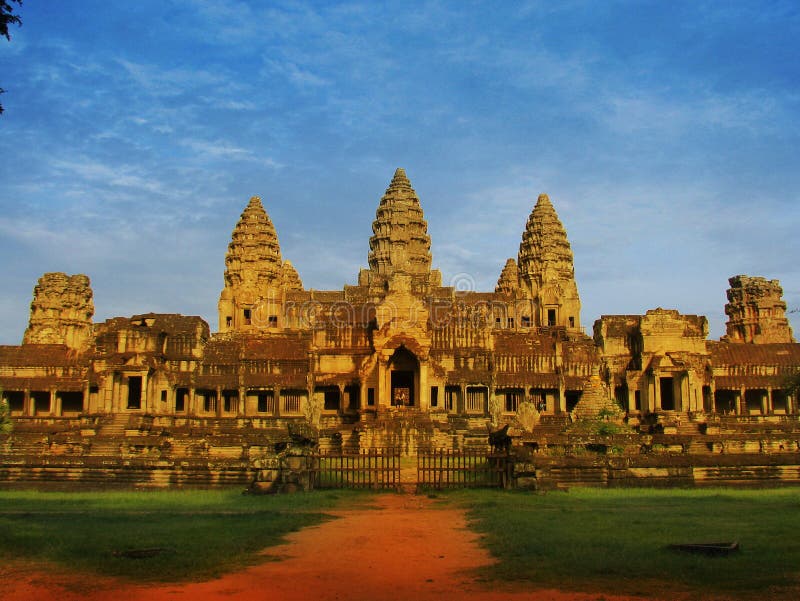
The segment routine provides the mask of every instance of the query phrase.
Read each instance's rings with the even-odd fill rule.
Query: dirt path
[[[2,597],[5,601],[28,601],[57,599],[61,601],[165,601],[225,599],[232,601],[262,599],[272,601],[456,601],[597,601],[628,601],[630,597],[593,594],[577,594],[548,590],[517,592],[498,590],[474,579],[469,570],[491,564],[491,558],[478,544],[476,535],[467,530],[464,512],[455,509],[437,510],[436,501],[420,496],[388,494],[374,498],[374,508],[355,508],[336,511],[338,519],[291,534],[287,543],[269,550],[264,563],[211,581],[182,585],[134,586],[107,579],[93,581],[91,590],[86,590],[86,582],[73,575],[54,575],[31,569],[17,569],[11,575],[4,569]]]

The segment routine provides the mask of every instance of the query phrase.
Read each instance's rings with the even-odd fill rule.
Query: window
[[[274,413],[274,391],[263,391],[258,393],[257,400],[257,413]]]
[[[438,407],[438,387],[434,386],[432,386],[430,392],[430,406],[433,407]]]
[[[268,325],[270,328],[274,328],[278,327],[278,319],[277,315],[270,315],[268,318]]]
[[[368,388],[367,393],[367,405],[370,406],[374,406],[375,404],[375,389],[373,388]]]
[[[167,392],[166,390],[162,390],[161,393],[161,402],[166,402],[167,400]]]
[[[515,390],[509,390],[504,393],[505,399],[505,412],[515,412],[518,410],[521,399],[523,394],[521,390]]]
[[[227,316],[226,319],[226,325],[227,327],[231,327],[232,325],[232,318],[231,316]]]
[[[548,326],[552,326],[551,327],[556,325],[556,310],[554,309],[548,309],[547,312],[547,320]]]
[[[484,413],[485,403],[487,397],[487,389],[484,387],[468,387],[466,393],[467,393],[466,404],[466,411],[470,413]]]
[[[530,327],[530,317],[528,316],[523,316],[521,319],[521,323],[522,327]]]
[[[243,313],[244,317],[244,324],[246,325],[250,325],[251,323],[251,310],[249,309],[244,309]]]
[[[569,319],[569,326],[570,328],[574,328],[575,326],[575,320],[574,316],[570,316]]]
[[[514,322],[514,318],[508,318],[507,320],[508,328],[514,328],[515,323]]]
[[[305,396],[304,391],[296,390],[281,391],[281,397],[282,405],[281,409],[282,413],[300,413],[301,407],[301,399]]]

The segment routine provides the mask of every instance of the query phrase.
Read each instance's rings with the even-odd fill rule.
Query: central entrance
[[[415,356],[404,347],[399,347],[392,356],[389,363],[390,370],[391,406],[416,406],[418,403],[416,397],[416,381],[419,369],[419,364]]]

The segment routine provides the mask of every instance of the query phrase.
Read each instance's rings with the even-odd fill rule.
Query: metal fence
[[[462,450],[458,451],[442,450],[420,450],[417,459],[417,479],[419,487],[439,489],[448,488],[506,487],[510,485],[513,467],[513,461],[507,453],[491,453],[484,450]]]
[[[353,488],[376,489],[397,489],[400,482],[400,449],[370,449],[360,453],[335,453],[315,455],[311,469],[314,488]]]

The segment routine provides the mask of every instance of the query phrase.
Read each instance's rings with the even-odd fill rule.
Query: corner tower
[[[280,307],[287,289],[295,290],[302,289],[302,284],[296,271],[290,262],[282,260],[280,247],[275,229],[261,202],[260,197],[252,197],[233,230],[225,261],[224,286],[219,302],[219,332],[279,326]]]
[[[368,256],[369,270],[361,270],[359,277],[359,285],[367,286],[376,291],[385,290],[389,282],[396,273],[405,273],[411,277],[412,289],[416,292],[427,291],[429,286],[441,286],[441,273],[437,270],[431,270],[432,256],[430,250],[431,243],[423,213],[419,199],[403,169],[398,167],[389,186],[380,201],[373,224],[373,234],[370,240],[370,251]]]
[[[569,330],[580,330],[580,301],[574,275],[573,256],[566,232],[547,194],[541,194],[528,219],[518,254],[518,265],[520,286],[533,301],[537,317],[537,325],[565,327]]]
[[[767,280],[762,277],[751,277],[744,274],[729,278],[730,287],[727,292],[728,302],[725,306],[725,312],[728,316],[727,331],[723,339],[728,342],[751,343],[790,343],[795,341],[786,315],[786,304],[783,299],[783,291],[778,280]]]

